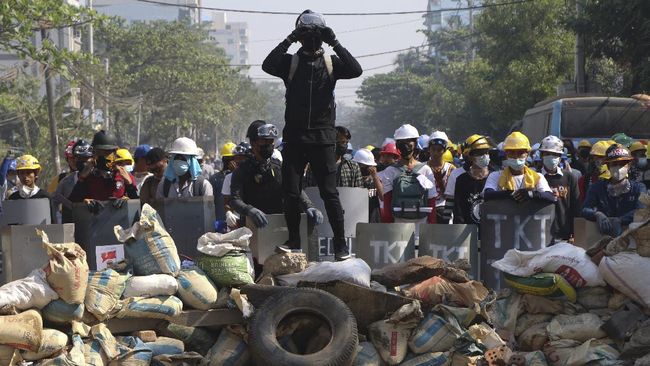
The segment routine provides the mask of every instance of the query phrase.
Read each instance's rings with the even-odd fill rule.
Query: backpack
[[[428,190],[422,187],[417,179],[418,174],[416,172],[420,170],[424,165],[424,163],[418,163],[411,171],[405,166],[400,166],[401,174],[393,180],[392,201],[392,209],[394,217],[405,219],[421,219],[427,217],[429,210],[424,211],[420,211],[420,208],[429,207],[427,194]]]
[[[194,197],[203,196],[204,192],[204,191],[203,187],[205,178],[202,176],[198,176],[196,180],[194,182],[192,189],[192,196]],[[166,179],[165,178],[163,184],[163,189],[164,197],[168,199],[168,197],[172,182]]]
[[[291,62],[288,77],[288,84],[291,83],[297,69],[299,61],[299,54],[292,54]],[[333,79],[333,66],[332,59],[331,55],[327,55],[323,54],[323,61],[324,61],[327,73],[330,79]]]

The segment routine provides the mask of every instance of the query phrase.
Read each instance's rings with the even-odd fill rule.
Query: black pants
[[[336,186],[336,168],[335,145],[319,145],[286,143],[282,152],[283,157],[282,174],[283,188],[285,195],[284,199],[285,217],[288,227],[291,244],[300,243],[299,229],[301,208],[299,199],[302,189],[302,180],[307,162],[309,163],[320,192],[320,195],[324,202],[329,221],[334,235],[334,249],[336,253],[345,249],[344,225],[344,215]]]

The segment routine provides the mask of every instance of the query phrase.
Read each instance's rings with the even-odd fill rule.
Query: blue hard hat
[[[17,171],[17,164],[15,159],[10,159],[9,167],[8,170],[11,171]]]
[[[148,152],[152,149],[150,145],[146,144],[144,144],[137,147],[133,155],[133,159],[145,158]]]

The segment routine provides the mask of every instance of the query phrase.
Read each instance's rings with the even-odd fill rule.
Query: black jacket
[[[284,212],[284,196],[282,188],[281,162],[272,158],[268,163],[260,163],[256,159],[251,157],[239,165],[237,169],[232,173],[231,184],[231,197],[230,206],[240,214],[246,216],[252,208],[256,208],[267,214],[280,214]],[[305,210],[314,206],[303,190],[300,199],[302,207]]]
[[[336,80],[356,78],[362,74],[362,68],[355,58],[343,47],[339,44],[333,48],[336,54],[331,56],[332,60],[332,78],[329,77],[323,56],[310,56],[304,53],[301,48],[298,52],[299,62],[291,81],[288,80],[291,64],[292,55],[287,53],[291,43],[286,39],[272,50],[263,62],[262,69],[269,74],[282,78],[287,89],[286,95],[285,126],[283,133],[283,141],[291,143],[326,144],[332,144],[336,143],[335,118],[335,108],[334,91]]]

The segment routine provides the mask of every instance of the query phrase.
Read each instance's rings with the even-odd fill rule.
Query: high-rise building
[[[442,29],[471,25],[473,18],[476,14],[477,10],[468,8],[475,7],[481,4],[483,0],[428,0],[427,9],[428,13],[423,15],[424,21],[424,25],[431,33]],[[431,55],[435,54],[435,47],[431,46],[429,51]]]
[[[100,13],[111,16],[118,16],[125,19],[129,22],[146,22],[160,20],[172,21],[181,20],[188,20],[193,24],[198,24],[200,20],[200,9],[187,6],[201,6],[201,0],[155,0],[158,2],[166,3],[171,5],[162,5],[138,1],[139,0],[92,0],[92,6],[96,10]],[[91,0],[84,0],[90,2]]]
[[[212,16],[212,21],[207,24],[210,37],[216,42],[218,46],[224,49],[232,64],[248,64],[249,60],[249,52],[248,48],[249,36],[249,30],[247,22],[228,22],[226,13],[220,12],[215,12]]]

